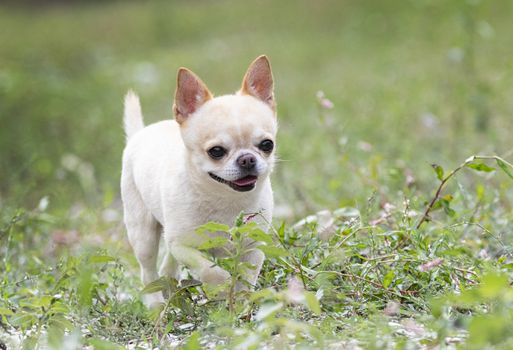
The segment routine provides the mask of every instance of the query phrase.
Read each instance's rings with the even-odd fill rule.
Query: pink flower
[[[316,96],[321,107],[325,109],[333,109],[334,107],[334,105],[332,101],[325,97],[325,95],[323,91],[318,91],[316,95]]]

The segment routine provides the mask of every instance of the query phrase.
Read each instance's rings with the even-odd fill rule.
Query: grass
[[[167,347],[202,348],[320,348],[334,346],[373,348],[510,348],[512,344],[512,210],[511,147],[513,76],[509,2],[436,1],[276,2],[265,0],[253,4],[226,0],[218,2],[99,2],[32,6],[0,5],[0,59],[0,261],[0,341],[10,348],[81,348],[87,346],[98,349]],[[169,117],[176,70],[185,65],[200,75],[217,95],[235,91],[249,62],[260,53],[269,54],[275,75],[280,129],[278,150],[281,160],[272,178],[277,201],[274,226],[269,235],[266,261],[255,292],[221,301],[206,300],[201,286],[163,279],[146,288],[166,289],[170,297],[164,313],[150,312],[143,307],[137,266],[123,232],[118,191],[120,156],[124,141],[121,129],[122,95],[131,87],[140,93],[147,122]],[[235,256],[216,262],[236,273]],[[227,230],[235,235],[254,231],[242,224]],[[472,155],[478,156],[459,168]]]

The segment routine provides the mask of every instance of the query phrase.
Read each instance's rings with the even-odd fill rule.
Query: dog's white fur
[[[124,219],[131,245],[140,264],[142,283],[147,284],[162,275],[178,278],[180,265],[186,266],[194,277],[207,284],[218,285],[227,281],[230,277],[229,273],[213,263],[197,248],[206,238],[195,232],[196,228],[210,221],[231,225],[241,212],[250,213],[261,212],[268,223],[272,220],[273,197],[269,175],[274,165],[274,152],[264,152],[258,147],[263,140],[275,141],[277,126],[275,111],[272,74],[268,60],[262,55],[251,64],[244,78],[242,88],[236,94],[213,98],[204,83],[191,72],[183,68],[179,70],[174,109],[175,120],[163,121],[144,127],[139,98],[130,91],[125,99],[124,126],[127,138],[127,144],[123,156],[121,187],[124,210]],[[236,191],[226,184],[215,180],[210,173],[228,182],[240,179],[246,172],[239,166],[238,159],[244,155],[249,155],[256,163],[252,174],[258,175],[254,188],[244,192]],[[255,284],[264,259],[263,253],[259,249],[254,249],[242,259],[254,265],[254,270],[248,270],[245,278],[251,285]],[[157,254],[161,235],[165,243],[166,251],[159,273],[157,273]],[[216,160],[209,156],[208,150],[215,146],[221,146],[228,151],[222,159]],[[145,302],[149,305],[164,301],[160,292],[147,295]]]

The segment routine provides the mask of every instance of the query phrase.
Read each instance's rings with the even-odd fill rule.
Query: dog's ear
[[[202,105],[213,97],[207,87],[202,81],[202,80],[189,70],[185,68],[180,68],[177,77],[177,85],[174,102],[173,111],[176,120],[180,125],[187,119],[189,115],[193,113]]]
[[[273,78],[270,63],[268,59],[265,55],[260,56],[251,63],[244,77],[241,90],[242,94],[250,95],[255,97],[269,105],[274,112],[275,110],[274,91]]]

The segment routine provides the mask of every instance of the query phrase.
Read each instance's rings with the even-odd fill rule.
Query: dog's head
[[[270,65],[266,56],[260,56],[249,67],[243,79],[242,88],[234,95],[227,95],[214,98],[204,83],[194,73],[182,67],[178,72],[177,87],[173,109],[176,121],[179,123],[183,140],[186,147],[188,165],[196,181],[232,191],[244,192],[252,190],[260,185],[267,178],[273,167],[277,122],[273,90],[273,79]]]

